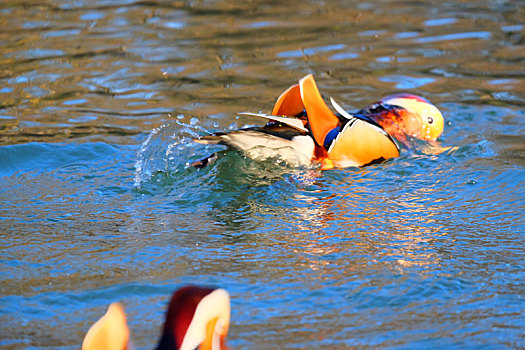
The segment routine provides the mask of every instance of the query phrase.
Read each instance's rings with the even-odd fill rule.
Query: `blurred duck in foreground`
[[[305,165],[320,163],[323,170],[328,169],[370,165],[398,156],[400,151],[399,143],[408,147],[409,138],[434,141],[441,135],[444,125],[443,117],[440,111],[426,99],[412,94],[399,94],[388,96],[356,113],[349,114],[331,98],[331,103],[337,114],[325,104],[312,75],[307,75],[284,92],[277,100],[271,114],[245,113],[240,114],[260,117],[268,121],[264,127],[251,127],[224,133],[216,133],[193,140],[202,144],[221,144],[243,151],[247,156],[259,160],[275,156],[292,164]],[[203,167],[216,157],[213,155],[191,164],[196,167]]]
[[[230,320],[230,301],[228,292],[223,289],[215,289],[192,286],[187,286],[178,290],[173,294],[166,314],[166,318],[160,340],[156,348],[158,350],[213,350],[226,349],[225,342]],[[123,308],[120,304],[114,303],[109,306],[107,313],[90,328],[83,341],[82,350],[119,350],[130,349],[130,333]]]

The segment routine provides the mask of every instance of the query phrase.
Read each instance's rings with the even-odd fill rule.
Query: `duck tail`
[[[208,156],[198,160],[191,163],[189,165],[195,168],[201,169],[214,162],[218,159],[218,152],[216,152]]]

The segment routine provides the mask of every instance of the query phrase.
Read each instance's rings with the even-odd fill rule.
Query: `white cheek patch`
[[[206,339],[206,327],[209,321],[217,317],[218,319],[215,330],[213,342],[213,348],[218,348],[220,339],[218,335],[225,334],[229,328],[230,316],[230,300],[228,292],[223,289],[216,289],[201,300],[196,309],[181,346],[180,350],[194,350]]]

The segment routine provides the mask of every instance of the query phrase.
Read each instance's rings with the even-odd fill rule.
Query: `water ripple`
[[[524,140],[523,27],[519,2],[404,2],[288,2],[284,3],[195,1],[183,2],[82,0],[68,3],[11,1],[0,4],[0,180],[0,348],[77,348],[84,333],[112,301],[120,300],[125,304],[136,348],[151,348],[156,340],[168,297],[175,288],[187,283],[222,286],[232,294],[232,322],[228,344],[235,348],[421,348],[523,348],[523,256]],[[234,151],[194,144],[190,138],[212,131],[226,130],[261,121],[236,119],[238,111],[269,112],[278,95],[307,72],[315,75],[323,96],[343,101],[353,111],[401,89],[427,97],[443,111],[447,123],[437,146],[417,143],[398,158],[370,167],[322,171],[287,166],[276,159],[258,163]],[[197,171],[187,164],[217,151],[221,154],[213,165]]]

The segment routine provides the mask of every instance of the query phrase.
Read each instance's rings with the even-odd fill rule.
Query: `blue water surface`
[[[511,349],[524,347],[525,135],[522,14],[516,2],[449,2],[445,3],[367,2],[296,2],[281,4],[209,1],[180,3],[84,1],[58,5],[49,0],[33,6],[14,1],[0,5],[0,40],[5,48],[0,55],[0,349],[78,349],[87,330],[114,300],[124,303],[135,348],[152,349],[159,337],[167,301],[174,290],[188,283],[223,287],[231,294],[232,318],[227,344],[236,349],[383,348]],[[420,141],[396,159],[366,167],[321,171],[315,167],[292,167],[275,158],[260,163],[225,147],[198,145],[191,138],[208,133],[261,123],[237,113],[269,111],[279,94],[307,73],[313,73],[324,97],[334,96],[347,110],[356,110],[393,92],[408,91],[425,96],[443,110],[445,131],[434,146]],[[218,151],[219,159],[202,169],[194,169],[189,163]]]

